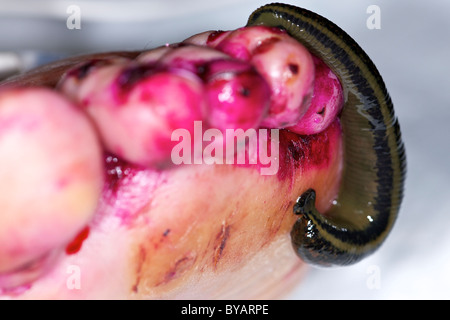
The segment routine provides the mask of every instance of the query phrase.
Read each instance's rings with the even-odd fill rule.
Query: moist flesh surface
[[[303,274],[304,266],[291,248],[289,232],[295,220],[292,209],[297,197],[310,188],[316,189],[318,210],[325,213],[337,195],[342,167],[342,133],[338,117],[343,103],[341,84],[327,66],[281,30],[263,27],[252,27],[223,32],[211,31],[196,35],[180,43],[137,53],[107,53],[68,59],[5,81],[0,88],[0,159],[6,159],[0,170],[1,184],[0,200],[8,205],[0,217],[0,295],[9,298],[153,298],[270,298],[282,296]]]

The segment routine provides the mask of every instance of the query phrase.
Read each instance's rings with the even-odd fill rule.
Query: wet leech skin
[[[328,65],[341,81],[346,99],[341,119],[343,127],[345,164],[343,174],[343,179],[338,198],[334,207],[323,215],[315,208],[316,192],[311,189],[300,195],[293,209],[295,214],[299,216],[291,231],[292,245],[300,258],[310,263],[322,266],[347,265],[355,263],[373,252],[380,246],[392,229],[401,205],[406,171],[406,158],[398,121],[394,113],[393,105],[382,78],[370,58],[350,36],[332,22],[308,10],[289,5],[275,3],[264,6],[253,12],[249,18],[247,26],[262,25],[284,29]]]

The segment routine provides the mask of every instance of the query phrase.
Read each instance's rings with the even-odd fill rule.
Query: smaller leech
[[[341,118],[344,146],[344,166],[339,194],[335,204],[324,216],[315,208],[316,192],[310,189],[303,193],[298,199],[293,209],[298,218],[291,230],[291,242],[298,256],[306,262],[321,266],[348,265],[359,261],[376,250],[383,242],[391,230],[398,214],[403,195],[404,182],[406,171],[406,158],[398,121],[395,116],[392,102],[380,74],[371,60],[356,42],[340,28],[325,18],[310,11],[290,5],[273,3],[262,7],[254,11],[249,18],[247,25],[263,25],[285,29],[294,38],[304,45],[315,55],[324,61],[339,78],[344,90],[345,102]]]

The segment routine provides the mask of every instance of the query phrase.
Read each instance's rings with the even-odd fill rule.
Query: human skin
[[[291,210],[298,196],[310,188],[316,189],[318,210],[325,212],[335,198],[338,191],[342,166],[342,147],[340,122],[336,120],[327,128],[316,135],[300,136],[286,130],[280,130],[279,168],[275,175],[261,175],[259,165],[201,164],[177,166],[161,169],[132,164],[116,157],[103,149],[100,158],[103,181],[95,208],[88,217],[76,218],[77,223],[58,228],[58,233],[67,235],[66,240],[61,236],[53,249],[51,262],[34,265],[39,277],[16,286],[2,288],[0,292],[5,298],[36,299],[175,299],[179,298],[204,299],[230,298],[234,299],[279,298],[298,282],[304,272],[305,266],[291,248],[289,233],[296,218]],[[89,61],[93,56],[86,56],[50,66],[7,82],[2,86],[12,95],[16,87],[43,87],[62,96],[60,88],[55,89],[65,71],[83,61]],[[56,231],[48,220],[38,220],[31,214],[27,216],[33,223],[34,232],[49,239]],[[20,273],[28,267],[26,261],[3,266],[0,278],[15,277],[21,282]],[[114,53],[93,57],[109,60],[134,59],[136,53]],[[73,143],[67,143],[61,153],[74,155]],[[61,220],[74,218],[65,212],[57,215]],[[1,183],[0,192],[6,192],[9,184]],[[76,104],[71,98],[61,104]],[[92,142],[91,150],[102,148]],[[50,134],[40,140],[53,140]],[[87,131],[95,132],[94,128],[88,126]],[[21,229],[17,223],[10,228]],[[26,91],[32,96],[37,91]],[[68,132],[72,132],[73,127],[67,126]],[[37,181],[33,187],[39,188]]]

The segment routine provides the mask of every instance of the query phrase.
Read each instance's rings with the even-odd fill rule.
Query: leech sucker
[[[330,67],[340,80],[344,90],[345,102],[341,117],[344,143],[344,164],[342,181],[338,197],[330,211],[323,215],[315,208],[315,190],[308,190],[300,196],[294,207],[294,213],[300,216],[291,231],[292,244],[299,257],[312,264],[325,266],[338,265],[348,265],[359,261],[376,250],[384,241],[394,225],[402,201],[406,168],[406,158],[398,121],[395,115],[392,102],[382,78],[372,61],[356,42],[343,30],[327,19],[305,9],[283,4],[269,4],[254,11],[248,21],[248,25],[262,25],[284,29]]]

